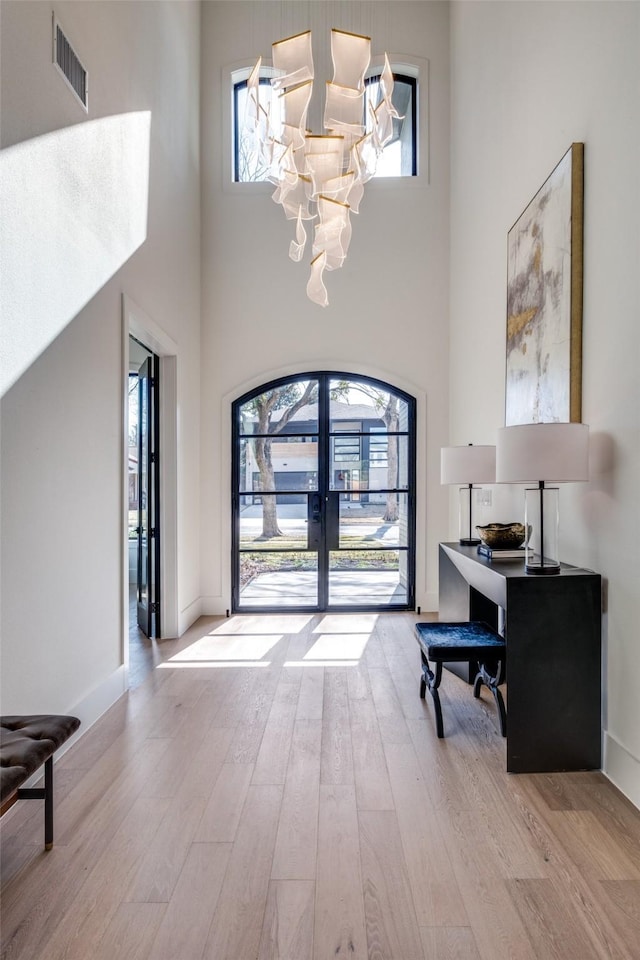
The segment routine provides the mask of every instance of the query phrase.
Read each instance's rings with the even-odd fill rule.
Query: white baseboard
[[[202,598],[198,598],[178,613],[178,636],[182,636],[187,629],[201,616],[205,613],[203,602]]]
[[[230,601],[226,600],[220,596],[206,596],[201,598],[202,606],[202,615],[209,616],[226,616],[227,610],[230,610]]]
[[[605,733],[604,744],[604,755],[603,772],[612,782],[634,805],[640,809],[640,759],[634,756],[609,733]]]
[[[81,719],[81,725],[78,731],[56,752],[56,757],[61,756],[80,737],[127,691],[126,667],[122,664],[112,674],[102,681],[86,696],[67,712]]]
[[[68,715],[74,716],[81,720],[80,728],[55,752],[54,762],[58,761],[62,755],[90,729],[93,725],[126,691],[126,667],[122,664],[118,669],[98,685],[85,697],[79,702],[64,712]],[[36,783],[42,778],[43,772],[41,767],[25,782],[24,786],[29,787]]]
[[[416,603],[416,611],[419,606],[422,613],[427,613],[438,612],[439,606],[438,592],[428,592],[422,597],[417,598]]]

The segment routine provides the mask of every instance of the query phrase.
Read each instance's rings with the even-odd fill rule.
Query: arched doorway
[[[233,526],[233,612],[292,610],[414,609],[415,552],[415,398],[380,380],[340,373],[320,372],[271,381],[243,396],[233,404]]]

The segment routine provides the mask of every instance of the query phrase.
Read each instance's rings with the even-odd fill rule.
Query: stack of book
[[[481,542],[477,549],[478,554],[490,560],[513,560],[517,559],[524,560],[525,556],[525,547],[513,548],[499,548],[491,547]]]

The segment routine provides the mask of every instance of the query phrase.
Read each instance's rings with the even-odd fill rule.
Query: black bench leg
[[[499,690],[497,686],[490,688],[494,696],[499,715],[500,723],[500,731],[502,736],[506,738],[506,711],[503,698],[500,690]]]
[[[438,738],[444,738],[442,712],[438,689],[442,675],[442,662],[437,661],[435,665],[435,673],[431,670],[428,662],[422,650],[421,652],[422,664],[422,676],[420,684],[420,697],[424,700],[427,686],[433,699],[436,722],[436,729]]]
[[[503,697],[498,685],[500,683],[502,674],[502,666],[499,662],[496,669],[493,673],[489,672],[485,665],[481,663],[479,671],[475,679],[473,689],[473,694],[475,698],[479,698],[482,684],[486,685],[493,695],[499,715],[500,731],[502,736],[506,738],[506,710]]]
[[[44,771],[44,788],[45,842],[45,849],[50,850],[53,846],[53,829],[54,825],[53,810],[53,805],[54,801],[53,794],[53,757],[49,757],[45,762]]]
[[[53,811],[54,804],[53,785],[53,754],[44,763],[44,787],[20,788],[17,791],[17,799],[35,799],[44,800],[44,828],[45,850],[50,850],[53,846],[53,826],[54,822]]]

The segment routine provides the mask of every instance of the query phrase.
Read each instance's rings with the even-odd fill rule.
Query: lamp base
[[[462,538],[458,540],[460,545],[469,546],[476,546],[481,543],[480,539],[472,538]]]
[[[526,488],[525,493],[525,529],[531,533],[525,545],[525,573],[540,576],[549,575],[558,575],[560,571],[559,548],[558,550],[559,491],[558,487],[546,487],[542,481],[537,488]]]
[[[538,575],[558,575],[560,572],[560,565],[551,564],[546,564],[543,566],[539,564],[531,565],[525,563],[525,571],[527,574]]]

